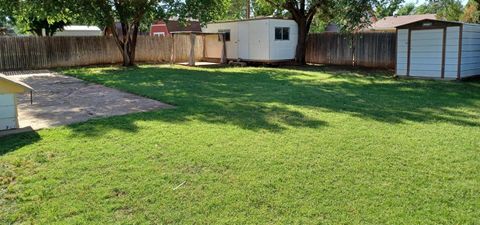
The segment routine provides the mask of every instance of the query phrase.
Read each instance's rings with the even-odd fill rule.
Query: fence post
[[[196,35],[193,33],[191,33],[190,36],[190,43],[191,43],[190,47],[189,64],[191,66],[195,66],[195,49]]]
[[[220,34],[222,42],[222,51],[221,60],[221,64],[226,64],[227,62],[227,53],[226,46],[225,33],[221,33],[223,34]]]
[[[171,34],[172,39],[171,58],[171,64],[174,64],[175,62],[175,49],[176,51],[175,46],[175,34],[173,33]]]

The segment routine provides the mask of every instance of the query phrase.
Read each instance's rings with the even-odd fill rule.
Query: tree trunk
[[[306,52],[306,44],[309,30],[314,17],[321,5],[326,3],[324,1],[316,1],[315,3],[311,4],[309,10],[306,9],[307,5],[305,0],[300,1],[290,0],[287,1],[283,4],[276,4],[275,1],[269,0],[265,0],[275,6],[284,8],[291,13],[293,20],[295,20],[298,26],[298,39],[297,43],[295,60],[297,64],[302,65],[306,64],[306,58],[305,60]]]
[[[122,37],[119,36],[116,29],[116,26],[114,25],[111,26],[112,32],[117,45],[122,55],[123,61],[122,65],[127,67],[135,65],[135,55],[137,39],[139,26],[138,27],[138,23],[131,25],[133,26],[129,26],[125,23],[122,23]]]
[[[42,29],[37,29],[39,28],[30,30],[34,35],[42,37],[40,36],[43,36],[43,32]]]
[[[132,66],[133,65],[133,61],[132,63],[128,49],[130,44],[128,42],[124,44],[124,47],[122,51],[123,60],[123,64],[121,65],[128,67],[128,66]]]
[[[139,24],[134,24],[133,31],[131,39],[130,56],[131,64],[128,66],[134,66],[135,64],[136,49],[138,33],[139,28]]]
[[[298,38],[296,50],[295,62],[300,65],[305,65],[306,63],[305,57],[306,55],[306,46],[307,36],[309,31],[309,27],[307,23],[306,19],[301,18],[296,21],[298,25]]]

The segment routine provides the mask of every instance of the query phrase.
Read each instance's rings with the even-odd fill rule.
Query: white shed
[[[460,79],[476,75],[480,75],[480,25],[436,20],[428,19],[423,20],[403,25],[397,27],[397,53],[396,74],[400,76],[405,76],[447,79]]]
[[[0,75],[0,130],[7,130],[12,129],[19,128],[17,106],[16,94],[24,93],[33,90],[32,88],[25,84],[8,79],[6,76]]]
[[[209,23],[202,31],[211,33],[216,32],[225,33],[227,58],[231,60],[235,60],[255,62],[272,62],[289,61],[294,59],[297,44],[298,34],[298,27],[295,21],[286,19],[270,18],[253,18],[255,19]],[[212,53],[207,47],[207,57],[218,58],[218,49],[211,49]]]

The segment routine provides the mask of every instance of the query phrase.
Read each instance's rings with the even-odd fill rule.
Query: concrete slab
[[[35,90],[33,94],[33,104],[30,104],[30,94],[18,95],[19,104],[18,108],[20,128],[26,128],[30,127],[35,130],[86,121],[92,118],[119,115],[123,115],[131,113],[151,111],[159,109],[172,108],[170,105],[154,100],[127,93],[100,85],[88,83],[84,81],[71,77],[65,76],[48,71],[40,71],[37,73],[29,71],[28,73],[21,73],[17,72],[8,74],[10,78],[23,82],[31,86]]]

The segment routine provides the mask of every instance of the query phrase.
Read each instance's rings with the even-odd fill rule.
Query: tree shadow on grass
[[[164,121],[170,123],[179,123],[192,120],[197,120],[214,124],[229,124],[254,131],[261,130],[280,132],[289,127],[301,127],[316,128],[328,125],[327,122],[306,114],[305,110],[317,110],[342,113],[361,118],[394,124],[410,121],[427,123],[440,121],[465,126],[479,126],[478,110],[480,95],[478,84],[440,81],[410,80],[394,80],[383,74],[379,77],[365,76],[362,71],[339,71],[321,67],[257,68],[227,69],[193,69],[189,68],[148,66],[132,69],[103,68],[94,74],[87,69],[66,70],[66,74],[164,102],[178,108],[114,118],[110,120],[96,120],[92,126],[73,125],[69,127],[75,131],[87,135],[98,135],[109,129],[117,129],[133,132],[137,130],[135,121],[141,120]]]
[[[16,150],[28,145],[35,143],[41,140],[41,138],[38,133],[32,130],[31,131],[24,133],[17,134],[0,137],[0,156],[2,156],[10,152],[16,151]]]
[[[87,136],[96,136],[104,134],[109,130],[118,130],[126,132],[137,132],[139,129],[135,122],[142,121],[162,121],[170,123],[182,123],[197,120],[213,124],[232,124],[244,129],[257,131],[262,130],[267,130],[273,132],[281,132],[289,126],[315,128],[326,126],[327,122],[311,118],[298,111],[293,110],[278,106],[265,106],[253,105],[246,103],[231,104],[228,107],[228,103],[213,102],[207,105],[203,105],[195,110],[178,107],[174,109],[164,109],[150,112],[129,114],[128,116],[115,116],[108,119],[97,118],[92,120],[87,123],[80,123],[67,126],[73,130],[72,134]],[[221,112],[217,111],[219,109],[223,110]]]

